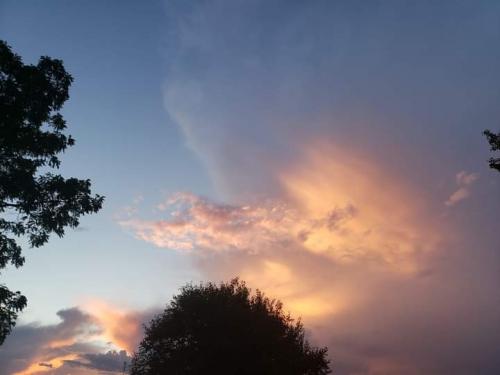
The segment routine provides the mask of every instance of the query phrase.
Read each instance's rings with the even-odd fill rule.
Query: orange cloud
[[[385,264],[396,270],[404,273],[413,272],[418,268],[417,258],[435,247],[441,235],[430,214],[422,209],[426,205],[422,195],[405,185],[402,180],[384,170],[368,158],[331,145],[319,143],[308,148],[300,162],[280,174],[287,199],[310,221],[318,224],[310,229],[304,228],[303,245],[309,251],[326,256],[337,262],[351,262],[359,260],[366,260]]]
[[[128,219],[120,223],[133,231],[138,238],[152,243],[159,247],[197,254],[202,270],[208,278],[218,280],[238,275],[252,286],[280,299],[294,316],[302,316],[310,322],[328,319],[355,309],[369,299],[368,286],[364,285],[368,279],[378,280],[376,275],[390,274],[397,279],[412,277],[427,266],[425,261],[441,241],[442,234],[422,194],[409,187],[400,179],[361,154],[319,142],[305,149],[299,161],[276,173],[282,192],[280,198],[241,204],[219,204],[193,194],[178,193],[159,206],[164,218],[159,220]]]
[[[52,371],[63,366],[66,360],[74,360],[78,358],[78,354],[68,354],[45,360],[42,362],[37,360],[25,369],[21,371],[17,372],[11,375],[24,375],[41,374]]]
[[[107,371],[106,373],[121,372],[124,361],[131,360],[125,351],[121,352],[110,350],[122,348],[132,353],[141,337],[142,331],[142,325],[151,313],[124,312],[98,301],[88,305],[87,312],[79,308],[73,308],[59,311],[58,316],[62,319],[58,324],[44,326],[32,325],[18,326],[0,352],[0,362],[3,366],[0,370],[0,374],[26,375],[43,374],[61,374],[65,373],[84,374],[95,374]]]
[[[258,253],[266,250],[298,246],[304,250],[323,256],[340,263],[366,261],[387,266],[400,273],[412,273],[418,269],[417,258],[434,247],[439,239],[439,235],[430,217],[422,212],[423,198],[407,187],[396,177],[384,172],[368,159],[325,144],[315,145],[306,151],[301,161],[278,173],[284,195],[281,199],[238,205],[218,204],[192,194],[179,193],[160,206],[168,217],[157,221],[133,219],[122,221],[121,225],[133,229],[137,237],[160,247],[184,251],[206,251],[210,252],[243,251],[250,253]]]
[[[119,349],[126,350],[130,355],[134,352],[142,336],[142,327],[144,316],[130,311],[124,311],[98,300],[93,300],[85,305],[85,310],[90,312],[102,329],[102,331],[99,337],[103,342],[110,342]]]
[[[240,273],[242,279],[248,282],[251,286],[262,289],[270,296],[278,296],[281,300],[286,301],[286,309],[291,312],[294,316],[299,316],[307,318],[316,318],[323,317],[329,314],[335,314],[345,306],[346,300],[337,289],[335,293],[336,297],[334,301],[330,297],[336,287],[329,288],[327,293],[320,290],[312,291],[307,282],[302,279],[292,267],[286,264],[286,260],[279,262],[275,260],[269,260],[265,259],[242,269]]]
[[[58,315],[62,321],[57,324],[48,326],[19,326],[13,333],[7,345],[2,348],[8,354],[10,350],[15,351],[10,355],[18,359],[18,366],[15,362],[11,372],[16,375],[27,375],[48,372],[61,367],[68,360],[73,360],[77,358],[79,353],[73,348],[82,343],[88,343],[94,340],[99,330],[91,316],[76,308],[58,311]],[[17,342],[16,333],[21,333],[20,338],[21,342]],[[13,347],[7,346],[12,343]],[[2,356],[0,351],[0,361]]]

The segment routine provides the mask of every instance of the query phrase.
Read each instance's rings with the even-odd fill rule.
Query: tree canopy
[[[284,313],[282,305],[279,301],[267,298],[259,291],[252,293],[245,283],[235,279],[228,283],[214,284],[189,285],[181,289],[181,293],[175,296],[163,313],[154,318],[145,329],[145,336],[133,358],[131,369],[131,375],[176,374],[196,374],[243,375],[247,374],[274,375],[280,374],[293,375],[320,375],[330,373],[327,348],[313,348],[305,338],[304,328],[300,320],[296,321],[288,314]]]
[[[64,235],[66,227],[78,227],[80,216],[99,211],[103,202],[103,197],[91,194],[91,182],[87,179],[65,178],[50,171],[58,168],[61,162],[58,155],[74,144],[74,139],[64,133],[66,122],[59,111],[69,96],[69,88],[73,79],[66,71],[61,60],[54,59],[45,56],[41,57],[36,65],[25,65],[20,57],[13,52],[6,42],[0,40],[0,270],[10,264],[18,268],[25,263],[18,237],[25,237],[32,247],[40,247],[48,241],[50,234],[54,233],[60,237]],[[15,324],[18,312],[26,306],[27,299],[18,292],[12,292],[4,285],[0,284],[0,345]]]
[[[485,130],[484,133],[487,138],[488,142],[489,142],[491,151],[500,151],[500,133],[495,134],[489,130]],[[493,169],[495,169],[500,172],[500,158],[496,157],[498,158],[491,157],[489,160],[489,166]]]

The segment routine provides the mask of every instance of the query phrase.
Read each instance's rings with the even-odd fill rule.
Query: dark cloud
[[[44,367],[53,368],[53,365],[49,363],[40,362],[38,365]]]
[[[42,367],[46,367],[49,360],[55,357],[63,355],[74,345],[73,339],[76,337],[83,337],[92,335],[99,332],[99,327],[96,326],[93,318],[77,308],[71,308],[56,312],[62,322],[52,325],[42,326],[34,324],[30,325],[21,325],[16,327],[6,341],[4,345],[0,347],[0,363],[2,363],[0,370],[0,375],[8,375],[24,369],[36,361],[39,363],[43,363]],[[54,345],[54,343],[67,343],[64,345]],[[90,349],[90,346],[85,348]]]
[[[114,372],[118,372],[123,371],[124,367],[128,366],[131,360],[131,356],[126,353],[127,352],[123,350],[118,352],[116,351],[109,351],[103,354],[102,353],[92,354],[84,354],[80,355],[80,359],[76,360],[65,360],[64,363],[70,366],[75,367],[82,367],[90,369]]]
[[[48,375],[57,375],[70,373],[74,375],[81,374],[121,373],[125,363],[130,363],[131,357],[123,350],[109,350],[118,347],[135,348],[142,336],[142,324],[147,323],[158,310],[134,311],[109,315],[110,311],[94,311],[90,315],[79,308],[75,307],[68,309],[61,310],[57,314],[61,321],[51,325],[40,325],[34,324],[17,326],[0,349],[0,375],[10,375],[20,371],[26,371],[30,374],[41,372]],[[107,314],[108,321],[100,314]],[[102,340],[109,337],[112,341]],[[108,325],[112,321],[117,324]]]

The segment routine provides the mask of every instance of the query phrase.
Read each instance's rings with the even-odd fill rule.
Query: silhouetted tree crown
[[[488,143],[489,141],[491,151],[500,151],[500,133],[495,134],[489,130],[485,130],[483,134],[487,137]],[[496,157],[498,158],[491,157],[489,160],[489,166],[494,169],[495,169],[500,172],[500,158]]]
[[[174,297],[170,305],[145,328],[145,336],[132,360],[131,375],[186,374],[251,375],[318,375],[330,373],[327,348],[312,348],[304,336],[304,327],[300,321],[294,321],[289,314],[284,314],[281,302],[265,297],[259,290],[253,295],[243,282],[236,279],[230,282],[217,285],[211,283],[195,286],[189,285],[181,289],[181,293]]]
[[[19,268],[24,262],[21,247],[15,239],[19,237],[26,237],[32,247],[39,247],[47,242],[51,233],[63,237],[66,227],[76,227],[79,223],[79,217],[85,214],[97,212],[102,207],[103,197],[91,194],[91,181],[74,178],[66,179],[49,171],[60,167],[60,160],[58,155],[74,144],[73,138],[64,134],[66,123],[59,111],[69,96],[68,91],[73,78],[66,71],[61,60],[41,57],[36,65],[25,65],[4,41],[0,41],[0,269],[5,268],[9,263]],[[26,306],[26,298],[18,292],[12,292],[4,285],[0,284],[0,345],[15,324],[18,312]]]

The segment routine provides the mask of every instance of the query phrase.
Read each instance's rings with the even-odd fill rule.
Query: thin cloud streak
[[[445,205],[451,207],[464,200],[470,196],[470,190],[473,184],[478,178],[478,174],[474,173],[468,173],[465,171],[460,171],[456,176],[456,182],[458,189],[450,195],[448,199],[446,200]]]

